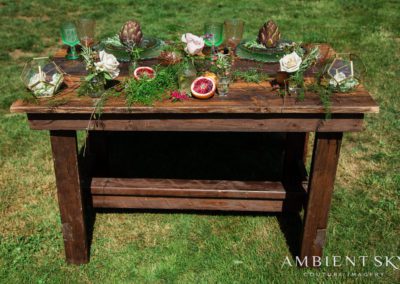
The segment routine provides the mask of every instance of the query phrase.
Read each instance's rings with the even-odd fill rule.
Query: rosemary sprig
[[[127,105],[130,106],[133,104],[152,105],[157,101],[162,100],[166,92],[172,90],[177,89],[177,71],[181,68],[179,63],[176,65],[171,65],[164,68],[156,67],[156,77],[153,79],[145,79],[137,80],[133,78],[129,79],[124,83],[125,87]]]
[[[262,81],[268,80],[269,76],[267,74],[260,71],[254,68],[251,68],[251,69],[244,71],[237,70],[233,72],[233,80],[242,80],[246,82],[258,83]]]

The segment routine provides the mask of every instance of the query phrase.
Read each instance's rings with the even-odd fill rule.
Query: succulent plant
[[[258,36],[258,43],[262,44],[266,47],[270,48],[272,47],[276,47],[277,44],[280,39],[280,33],[278,27],[274,21],[270,20],[267,22],[260,28]]]
[[[141,29],[140,23],[134,20],[130,20],[125,23],[122,27],[119,34],[119,38],[122,44],[129,48],[132,48],[136,46],[141,42],[143,35]]]

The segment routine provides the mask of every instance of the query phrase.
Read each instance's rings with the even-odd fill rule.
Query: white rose
[[[334,78],[330,80],[329,84],[336,87],[339,83],[339,86],[347,77],[344,72],[339,72],[335,74]]]
[[[118,76],[120,71],[118,67],[119,63],[114,55],[106,53],[105,51],[100,51],[99,54],[100,61],[95,63],[95,66],[98,71],[104,71],[108,72],[113,79],[117,77]]]
[[[291,54],[286,55],[280,59],[280,70],[286,72],[291,73],[296,71],[299,70],[300,64],[301,66],[302,61],[301,57],[295,52],[289,53]]]
[[[183,34],[181,40],[182,42],[186,43],[185,52],[191,55],[195,55],[201,53],[204,47],[204,42],[203,38],[197,36],[190,33],[185,33],[187,34]]]

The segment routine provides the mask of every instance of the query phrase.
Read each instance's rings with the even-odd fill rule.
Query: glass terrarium
[[[326,74],[327,74],[329,80],[329,84],[334,87],[336,87],[343,91],[349,90],[355,87],[359,84],[361,78],[365,70],[365,67],[361,60],[356,55],[352,54],[337,54],[330,65],[328,65]]]
[[[57,92],[61,85],[63,81],[63,73],[59,67],[52,61],[47,57],[42,57],[38,58],[33,59],[25,65],[21,75],[21,79],[27,88],[33,92],[34,96],[39,97],[51,97]]]

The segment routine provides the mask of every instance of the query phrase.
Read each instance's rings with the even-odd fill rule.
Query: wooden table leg
[[[79,264],[83,264],[89,262],[89,256],[87,232],[85,217],[85,209],[81,186],[78,165],[77,146],[76,131],[62,131],[56,130],[50,132],[56,179],[58,199],[61,217],[66,259],[68,263]]]
[[[338,161],[342,137],[342,133],[338,132],[330,133],[323,133],[317,132],[315,138],[310,177],[309,182],[307,207],[305,212],[305,216],[300,257],[302,261],[307,258],[303,266],[315,266],[313,259],[322,256],[323,248],[325,242],[328,217]]]

